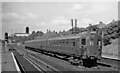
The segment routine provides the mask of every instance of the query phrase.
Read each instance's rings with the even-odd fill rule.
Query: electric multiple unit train
[[[70,58],[74,60],[77,59],[77,61],[80,61],[77,63],[80,63],[84,65],[87,64],[94,64],[101,58],[102,46],[102,42],[101,35],[97,34],[99,33],[93,32],[85,32],[78,34],[74,35],[70,35],[62,36],[55,37],[43,39],[32,40],[28,41],[25,42],[25,48],[27,49],[31,49],[38,50],[42,52],[53,53],[55,55],[60,55],[65,57],[66,58]]]

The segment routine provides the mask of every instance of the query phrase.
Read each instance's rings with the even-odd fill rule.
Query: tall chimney
[[[73,19],[71,19],[71,25],[73,29]]]
[[[77,26],[77,19],[75,19],[75,29]]]
[[[29,27],[26,27],[26,33],[30,34],[29,33]]]
[[[73,34],[73,19],[71,19],[71,20],[72,32]]]

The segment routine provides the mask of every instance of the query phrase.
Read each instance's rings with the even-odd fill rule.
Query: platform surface
[[[111,59],[120,60],[120,57],[111,55],[102,54],[103,59],[104,58],[108,58]]]
[[[2,56],[1,57],[2,61],[1,59],[1,70],[2,72],[7,71],[17,71],[16,68],[13,58],[11,53],[8,49],[7,45],[4,47],[2,47],[2,43],[0,41],[0,47]]]

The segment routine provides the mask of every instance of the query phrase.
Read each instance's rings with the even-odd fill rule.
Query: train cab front
[[[90,65],[88,66],[94,65],[92,66],[96,65],[97,61],[100,59],[101,55],[101,40],[100,40],[98,35],[94,33],[91,33],[87,39],[88,40],[81,40],[82,43],[83,41],[86,42],[86,46],[82,46],[82,47],[84,50],[82,57],[83,55],[82,59],[83,57],[82,61],[83,59],[83,64],[86,65]]]

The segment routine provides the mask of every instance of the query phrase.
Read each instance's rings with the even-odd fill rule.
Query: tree
[[[110,44],[111,44],[110,39],[110,37],[109,36],[105,36],[103,39],[104,46],[106,46]]]
[[[32,31],[32,34],[35,34],[35,31]]]

